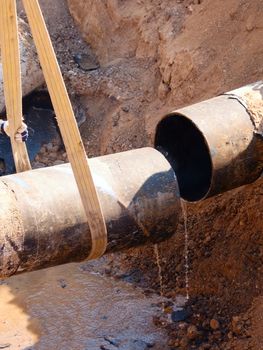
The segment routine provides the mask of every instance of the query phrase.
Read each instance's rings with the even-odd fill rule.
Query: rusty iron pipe
[[[2,177],[0,183],[0,277],[3,278],[19,272],[29,271],[70,262],[78,262],[86,259],[89,254],[91,246],[91,236],[72,171],[69,164],[65,164]],[[118,251],[150,243],[157,243],[171,237],[176,230],[180,208],[180,200],[177,182],[174,172],[169,163],[161,153],[152,148],[144,148],[136,150],[95,158],[90,160],[91,169],[102,207],[108,231],[108,238],[107,253]]]
[[[155,147],[163,153],[171,164],[177,176],[180,192],[183,199],[194,202],[252,182],[259,178],[263,170],[263,82],[258,82],[214,98],[166,114],[157,126],[155,137]]]

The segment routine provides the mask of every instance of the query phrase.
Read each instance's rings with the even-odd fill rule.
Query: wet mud
[[[0,289],[0,349],[44,350],[48,349],[111,350],[119,349],[124,350],[142,350],[150,348],[157,350],[168,350],[166,343],[167,338],[164,330],[156,327],[153,323],[153,317],[160,309],[160,297],[155,295],[146,298],[141,289],[135,288],[130,284],[97,274],[81,270],[80,264],[70,264],[17,276],[1,282]]]

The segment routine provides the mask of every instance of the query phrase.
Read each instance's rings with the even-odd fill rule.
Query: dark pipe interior
[[[155,140],[155,146],[159,151],[163,153],[172,166],[176,174],[180,190],[181,197],[185,200],[190,201],[197,201],[203,198],[207,193],[210,187],[212,174],[212,167],[209,149],[203,136],[199,129],[187,118],[178,114],[174,114],[163,119],[157,126]]]
[[[35,91],[23,98],[23,113],[25,121],[28,127],[29,135],[28,141],[26,143],[30,161],[33,160],[43,144],[48,143],[60,136],[55,116],[49,94],[45,89],[40,91]],[[9,138],[3,135],[0,135],[0,176],[15,173],[15,168],[13,159],[11,146]],[[0,114],[0,119],[2,116],[5,120],[5,111]]]

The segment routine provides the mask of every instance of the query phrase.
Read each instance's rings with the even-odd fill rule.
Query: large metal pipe
[[[0,278],[6,277],[19,272],[33,270],[64,263],[82,261],[90,254],[91,240],[89,229],[78,191],[70,165],[67,164],[1,177],[0,185]],[[169,238],[176,230],[180,208],[180,198],[175,174],[169,163],[161,153],[151,147],[101,157],[90,160],[90,165],[101,203],[108,231],[108,241],[107,252],[113,252],[149,243],[156,243]]]
[[[155,138],[155,147],[162,151],[171,164],[176,174],[182,198],[188,201],[197,201],[254,181],[261,175],[263,168],[263,82],[258,82],[242,88],[191,106],[174,111],[165,115],[157,126]]]

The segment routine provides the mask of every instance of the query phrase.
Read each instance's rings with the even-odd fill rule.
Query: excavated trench
[[[155,343],[152,349],[220,349],[257,350],[262,348],[262,292],[263,288],[262,259],[263,254],[262,179],[255,183],[188,207],[187,218],[189,237],[189,286],[192,315],[184,322],[159,322],[159,330],[153,327],[152,318],[158,310],[148,304],[149,297],[115,281],[79,270],[79,265],[71,265],[14,277],[0,285],[1,301],[0,338],[1,348],[22,349],[109,349],[148,349]],[[89,107],[86,114],[91,129],[85,134],[88,148],[95,147],[95,154],[116,152],[149,144],[146,134],[151,137],[160,117],[160,109],[166,104],[175,108],[203,100],[262,78],[262,27],[261,23],[262,1],[245,2],[231,0],[222,7],[222,1],[181,1],[177,9],[172,1],[164,0],[161,5],[151,1],[139,2],[113,2],[68,0],[72,14],[87,40],[107,67],[85,76],[71,62],[74,53],[79,51],[80,36],[76,33],[71,17],[57,15],[55,1],[44,0],[40,2],[46,8],[54,40],[71,91],[77,91],[85,107]],[[133,280],[132,284],[159,290],[157,270],[152,247],[146,247],[128,253],[117,255],[95,266],[84,264],[85,269]],[[175,299],[178,294],[185,294],[184,228],[182,223],[173,239],[160,245],[160,261],[164,274],[164,294]],[[206,176],[197,173],[197,177],[203,185],[190,195],[191,180],[182,178],[184,173],[190,166],[182,161],[172,165],[177,169],[182,193],[191,200],[202,196],[208,186],[209,162],[205,161]],[[203,141],[194,129],[190,133],[192,147]],[[176,157],[181,158],[174,146],[164,147],[162,140],[158,139],[159,146],[164,148],[163,152],[177,152]],[[153,67],[144,65],[142,57],[147,57],[152,56],[156,63]],[[68,12],[66,2],[58,0],[60,13]],[[135,49],[129,45],[129,37],[123,50],[124,37],[128,33],[135,44]],[[163,124],[168,140],[172,139],[172,132]],[[141,61],[132,66],[130,57],[137,56]],[[207,160],[205,148],[202,154],[196,154],[198,159]],[[111,310],[106,316],[100,309],[106,310],[109,305]],[[157,336],[149,339],[144,336],[149,332]],[[97,33],[106,28],[99,41]],[[180,127],[183,135],[186,128],[183,122]],[[44,134],[43,144],[50,141]],[[121,322],[116,322],[123,311]],[[141,308],[145,317],[139,317]],[[57,128],[51,121],[52,130]],[[179,132],[178,139],[184,142]]]

